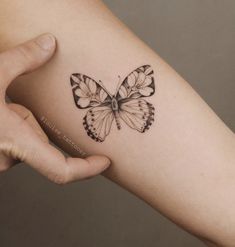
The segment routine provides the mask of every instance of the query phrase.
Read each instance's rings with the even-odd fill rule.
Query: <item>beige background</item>
[[[181,230],[134,196],[101,177],[85,182],[73,184],[62,188],[54,185],[24,166],[19,166],[7,173],[0,175],[0,247],[7,247],[103,247],[198,247],[203,246],[200,242]],[[230,0],[104,0],[118,16],[182,75],[186,78],[199,93],[226,123],[235,131],[235,113],[234,109],[235,97],[234,69],[235,59],[235,0]]]

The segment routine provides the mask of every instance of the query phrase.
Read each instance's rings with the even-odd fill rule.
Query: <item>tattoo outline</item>
[[[150,65],[144,65],[139,67],[129,74],[118,86],[115,94],[112,96],[104,86],[101,81],[97,82],[91,78],[83,74],[77,73],[71,74],[70,81],[72,87],[72,91],[75,104],[79,109],[89,109],[83,120],[83,125],[87,133],[87,135],[97,142],[103,142],[110,131],[114,119],[118,130],[121,130],[121,119],[131,128],[136,130],[141,133],[143,133],[148,130],[154,121],[154,105],[141,98],[152,96],[155,92],[155,85],[154,72]]]

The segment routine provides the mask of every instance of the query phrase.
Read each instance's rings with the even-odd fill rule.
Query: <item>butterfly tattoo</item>
[[[89,109],[83,119],[83,125],[89,137],[90,137],[97,142],[103,142],[110,131],[114,119],[118,130],[121,130],[121,119],[131,128],[141,133],[143,133],[150,128],[154,120],[154,106],[142,98],[149,97],[155,93],[154,72],[150,65],[144,65],[131,72],[121,83],[117,88],[115,95],[110,94],[100,81],[98,82],[87,76],[79,73],[75,73],[71,75],[70,80],[75,104],[80,109]]]

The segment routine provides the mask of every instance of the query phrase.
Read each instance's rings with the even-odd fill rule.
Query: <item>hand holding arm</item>
[[[1,118],[0,123],[0,172],[8,169],[20,161],[25,162],[40,173],[48,178],[52,181],[59,184],[64,184],[76,180],[87,178],[98,174],[108,167],[109,161],[106,157],[100,156],[92,156],[85,159],[75,158],[65,158],[64,155],[48,143],[48,138],[29,110],[22,106],[17,104],[6,104],[5,99],[5,91],[11,81],[20,75],[33,70],[45,63],[54,53],[56,45],[55,38],[51,35],[43,35],[35,39],[1,54],[0,55],[0,114]]]

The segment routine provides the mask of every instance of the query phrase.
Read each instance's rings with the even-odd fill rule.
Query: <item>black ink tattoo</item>
[[[145,65],[138,68],[128,75],[120,85],[118,86],[115,94],[111,95],[102,84],[101,81],[97,82],[91,78],[85,75],[77,73],[71,75],[70,81],[71,83],[73,95],[76,106],[80,109],[90,108],[83,119],[83,125],[88,135],[94,140],[98,142],[103,142],[109,133],[114,119],[116,123],[117,129],[121,129],[120,118],[131,128],[143,133],[150,128],[154,120],[154,105],[141,98],[145,97],[149,97],[154,94],[155,90],[154,77],[154,72],[150,65]]]

